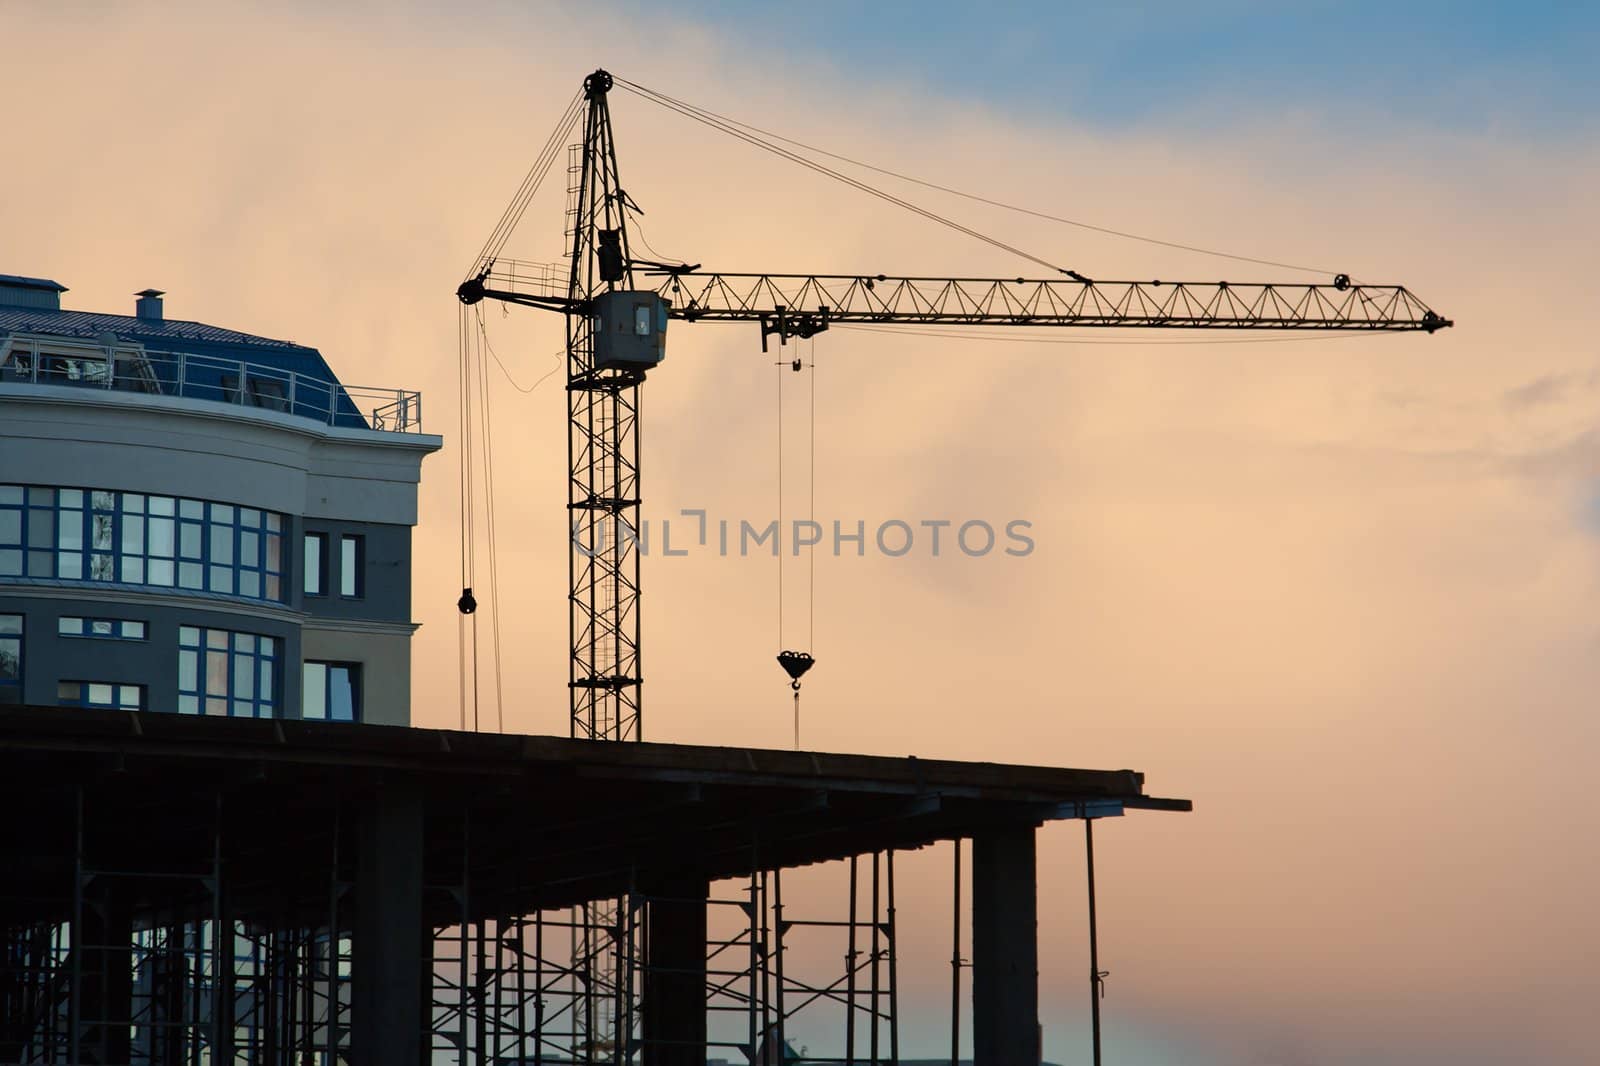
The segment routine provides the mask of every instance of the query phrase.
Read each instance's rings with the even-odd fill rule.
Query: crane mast
[[[569,189],[570,261],[565,310],[568,429],[568,508],[572,540],[569,548],[570,734],[576,738],[619,741],[641,740],[640,555],[636,539],[621,532],[640,529],[639,387],[644,377],[641,368],[597,366],[593,316],[587,310],[601,294],[631,287],[625,196],[619,178],[608,101],[613,78],[602,70],[585,78],[586,118],[575,185]]]

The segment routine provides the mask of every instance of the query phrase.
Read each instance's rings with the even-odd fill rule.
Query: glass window
[[[58,635],[72,637],[91,637],[105,639],[144,640],[147,634],[146,622],[127,620],[87,618],[76,616],[62,616],[58,621]]]
[[[57,700],[61,706],[104,708],[138,711],[146,709],[145,686],[133,684],[89,681],[61,681],[57,687]]]
[[[269,718],[277,715],[275,684],[279,644],[275,638],[254,634],[185,626],[179,629],[178,689],[180,713]]]
[[[361,665],[356,663],[325,662],[307,661],[303,667],[302,717],[307,719],[355,722],[361,720]]]
[[[24,619],[21,614],[0,614],[0,704],[16,704],[22,702],[23,636]]]
[[[69,550],[81,550],[83,546],[83,527],[81,514],[63,512],[60,534],[56,542],[58,547]]]
[[[357,535],[343,535],[340,539],[340,592],[342,597],[355,598],[363,595],[364,587],[364,537]]]
[[[0,576],[125,583],[208,591],[283,602],[282,516],[270,512],[196,500],[99,490],[0,485]],[[326,580],[326,560],[321,571]]]
[[[330,666],[328,673],[329,690],[328,707],[331,720],[352,722],[358,719],[359,702],[357,691],[357,682],[359,674],[359,667],[352,664],[335,664]]]
[[[325,595],[325,572],[327,568],[328,540],[326,533],[308,532],[304,538],[304,557],[303,564],[304,582],[303,591],[308,595]]]
[[[303,666],[303,678],[302,717],[306,719],[326,719],[327,667],[325,663],[307,661]]]
[[[28,528],[28,541],[30,545],[41,546],[54,544],[55,538],[55,516],[53,510],[37,507],[29,509]]]
[[[210,560],[212,564],[232,564],[234,556],[235,532],[231,525],[213,524],[210,530]]]
[[[170,558],[175,555],[175,543],[174,539],[175,523],[171,518],[159,517],[150,517],[149,522],[149,555],[157,557]]]

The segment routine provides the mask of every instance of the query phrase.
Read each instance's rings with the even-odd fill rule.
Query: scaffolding
[[[961,942],[963,865],[953,864],[952,1031],[968,974],[978,1061],[1027,1062],[1037,1018],[1035,828],[1047,820],[1104,818],[1128,808],[1187,809],[1188,803],[1144,797],[1138,774],[663,745],[638,745],[276,722],[246,723],[147,715],[0,708],[0,728],[27,719],[0,744],[0,802],[27,813],[0,826],[0,1062],[110,1066],[361,1066],[414,1061],[432,1066],[704,1066],[708,1052],[747,1066],[884,1066],[902,1061],[897,864],[909,851],[972,841],[970,964]],[[1091,957],[1092,994],[1105,975]]]

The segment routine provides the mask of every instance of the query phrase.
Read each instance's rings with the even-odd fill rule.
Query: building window
[[[145,685],[87,681],[61,681],[57,688],[58,704],[62,706],[96,708],[108,708],[137,711],[145,709]]]
[[[303,590],[305,594],[319,596],[326,594],[326,581],[328,566],[328,538],[325,533],[315,532],[307,532],[304,537]]]
[[[347,598],[360,598],[364,593],[364,536],[350,534],[340,536],[340,595]]]
[[[179,629],[178,707],[179,713],[217,716],[270,718],[277,716],[279,643],[275,638],[254,634],[181,625]]]
[[[145,640],[147,636],[147,624],[143,621],[105,619],[64,616],[58,620],[58,634],[62,636],[133,640]]]
[[[99,490],[0,485],[0,575],[122,583],[211,592],[279,602],[284,599],[282,542],[285,520],[283,514],[191,499]]]
[[[23,616],[19,614],[0,614],[0,705],[22,703]]]
[[[356,663],[306,661],[303,667],[302,717],[308,719],[353,722],[361,720],[361,666]]]

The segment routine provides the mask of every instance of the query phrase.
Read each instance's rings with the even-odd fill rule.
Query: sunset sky
[[[1195,813],[1135,815],[1097,829],[1108,1061],[1130,1066],[1467,1066],[1592,1063],[1600,819],[1588,785],[1600,739],[1600,359],[1592,327],[1600,206],[1600,20],[1586,4],[855,5],[734,3],[128,5],[1,2],[12,149],[0,195],[0,271],[60,280],[67,308],[131,312],[136,289],[166,289],[166,313],[318,346],[347,383],[422,389],[426,426],[447,444],[424,464],[417,546],[414,722],[458,723],[457,285],[581,78],[596,67],[811,144],[1012,204],[1179,243],[1406,285],[1458,325],[1437,335],[1260,337],[1084,332],[1024,343],[833,330],[816,338],[816,493],[820,521],[1028,520],[1037,548],[1027,557],[829,555],[816,561],[815,640],[792,584],[783,639],[818,656],[804,691],[804,744],[815,749],[1144,770],[1151,793],[1193,798]],[[612,100],[623,180],[659,253],[725,269],[1015,276],[1038,268],[742,146],[619,91]],[[698,553],[645,560],[646,736],[655,741],[787,747],[791,730],[771,558]],[[645,400],[645,515],[770,520],[777,502],[776,354],[762,355],[756,326],[676,323]],[[559,374],[524,393],[493,371],[504,729],[566,733],[565,414]],[[1310,281],[1326,279],[1042,222],[874,176],[893,191],[1090,276]],[[1041,982],[1047,1058],[1087,1063],[1081,827],[1041,831]],[[947,1040],[948,852],[909,856],[902,881],[907,1050],[937,1055]],[[559,318],[484,305],[489,341],[521,387],[558,366]],[[506,251],[533,261],[560,258],[564,179],[559,164]],[[806,401],[787,380],[788,487],[797,483]]]

